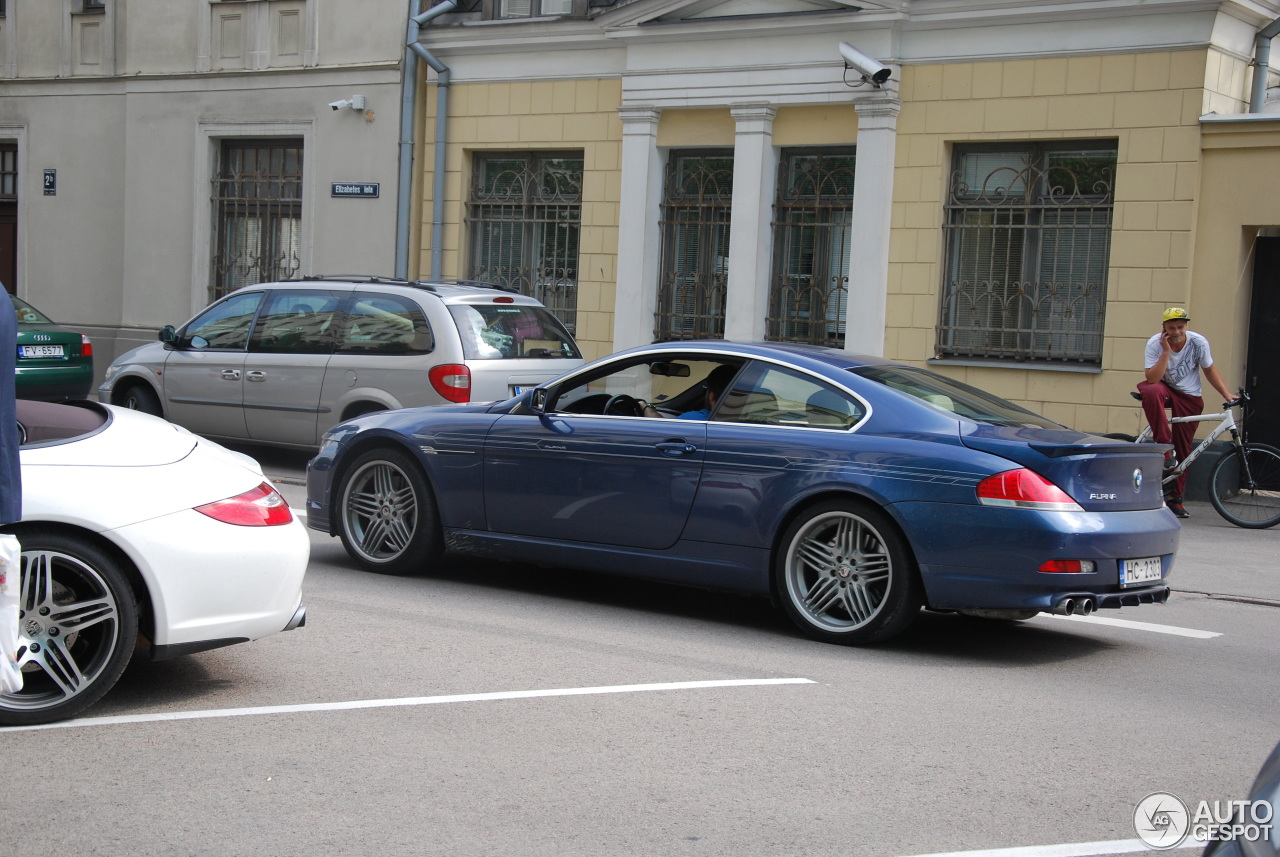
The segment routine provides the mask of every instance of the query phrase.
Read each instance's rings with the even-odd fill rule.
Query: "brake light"
[[[82,341],[81,356],[93,356],[93,349],[91,341],[87,335],[82,335]]]
[[[255,488],[237,496],[196,507],[195,511],[224,523],[240,526],[275,526],[289,523],[294,519],[285,499],[271,486],[264,482]]]
[[[1096,569],[1095,563],[1090,560],[1049,560],[1042,564],[1038,570],[1043,573],[1093,573]]]
[[[986,505],[1052,511],[1082,511],[1081,507],[1065,492],[1039,474],[1025,468],[999,473],[982,480],[977,487],[977,495],[980,503]]]
[[[440,395],[448,401],[458,403],[468,403],[470,399],[471,377],[469,368],[464,364],[443,364],[432,367],[429,371],[428,378],[433,389]]]
[[[507,296],[501,296],[493,298],[493,303],[513,303],[515,302],[514,298]]]

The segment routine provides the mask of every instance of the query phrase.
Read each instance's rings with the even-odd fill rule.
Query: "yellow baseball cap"
[[[1170,307],[1164,311],[1163,315],[1162,322],[1175,321],[1189,321],[1189,316],[1186,310],[1180,307]]]

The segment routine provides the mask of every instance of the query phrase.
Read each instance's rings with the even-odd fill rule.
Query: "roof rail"
[[[514,294],[521,294],[520,290],[514,286],[486,281],[470,279],[408,280],[403,278],[361,274],[315,274],[299,277],[303,281],[323,282],[327,281],[342,282],[359,282],[373,284],[391,284],[419,288],[430,291],[437,291],[438,286],[456,286],[491,289]]]

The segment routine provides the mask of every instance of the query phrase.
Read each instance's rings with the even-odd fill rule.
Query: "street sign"
[[[331,184],[331,197],[362,198],[378,198],[380,194],[380,184],[373,182],[336,182]]]
[[[43,172],[43,189],[44,195],[49,196],[56,195],[57,186],[56,169],[45,169]]]

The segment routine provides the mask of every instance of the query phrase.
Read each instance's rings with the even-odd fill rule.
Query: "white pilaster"
[[[662,160],[656,142],[660,109],[648,107],[620,107],[619,113],[623,126],[620,210],[618,228],[617,282],[615,300],[613,340],[616,351],[649,343],[653,338],[661,248],[659,216],[663,177]]]
[[[730,112],[736,122],[730,242],[725,317],[725,339],[747,341],[763,340],[765,336],[771,263],[772,238],[770,233],[771,209],[777,172],[777,165],[772,146],[772,125],[777,110],[765,104],[746,104],[732,107]]]
[[[845,351],[883,356],[887,309],[887,291],[896,137],[896,122],[902,102],[895,96],[883,98],[872,98],[854,103],[858,118],[858,126],[851,236],[849,296],[847,308]]]

